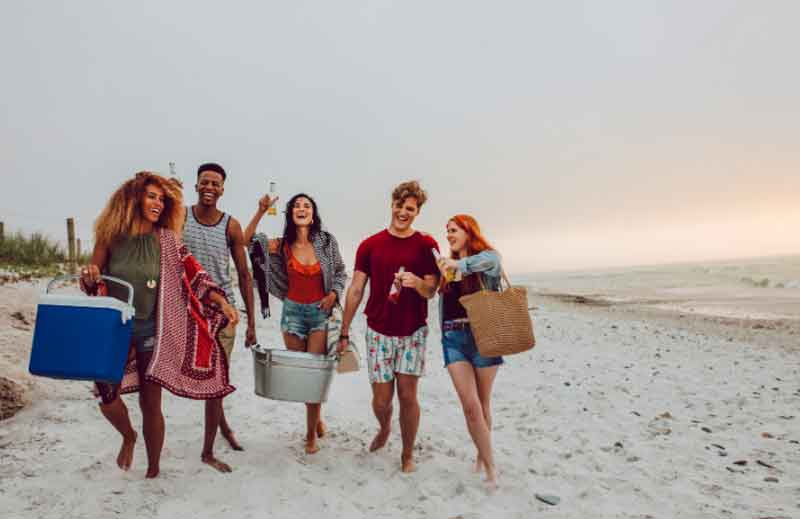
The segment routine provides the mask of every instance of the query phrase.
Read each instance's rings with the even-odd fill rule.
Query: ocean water
[[[800,319],[800,256],[776,257],[619,268],[588,271],[538,273],[516,276],[514,282],[528,286],[532,294],[555,297],[570,296],[581,296],[598,303],[640,305],[675,311],[723,317],[757,319]]]

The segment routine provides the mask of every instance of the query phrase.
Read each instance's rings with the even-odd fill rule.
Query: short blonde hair
[[[409,198],[415,198],[417,201],[418,208],[421,208],[427,200],[427,193],[420,185],[417,180],[404,182],[395,187],[392,193],[392,202],[403,202]]]

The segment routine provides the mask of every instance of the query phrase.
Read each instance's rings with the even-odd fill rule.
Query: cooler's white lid
[[[103,296],[91,297],[83,295],[71,295],[49,294],[45,293],[40,295],[39,305],[91,308],[102,308],[116,310],[120,312],[123,324],[135,316],[135,310],[133,306],[126,303],[115,298]]]

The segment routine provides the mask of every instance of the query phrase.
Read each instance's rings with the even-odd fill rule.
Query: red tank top
[[[294,302],[302,304],[308,304],[316,302],[320,300],[325,296],[324,289],[324,283],[321,268],[319,261],[312,265],[305,265],[299,262],[293,255],[287,246],[288,258],[287,266],[288,282],[288,289],[287,298]]]

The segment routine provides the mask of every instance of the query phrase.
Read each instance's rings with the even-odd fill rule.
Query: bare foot
[[[492,466],[486,466],[486,476],[484,480],[484,484],[485,484],[490,493],[496,491],[499,487],[499,483],[497,475],[496,467]]]
[[[156,478],[159,474],[160,470],[158,466],[154,466],[156,467],[148,467],[148,469],[146,473],[146,479],[151,479]]]
[[[376,451],[384,447],[388,440],[391,430],[389,426],[384,429],[380,429],[379,431],[373,440],[369,448],[369,451],[372,452]]]
[[[316,429],[316,433],[318,438],[322,438],[326,435],[327,431],[327,428],[325,424],[321,419],[320,421],[318,421]]]
[[[317,446],[316,441],[317,440],[314,439],[310,440],[306,440],[305,446],[305,450],[306,454],[313,454],[317,453],[320,449],[318,445]]]
[[[481,458],[478,458],[474,463],[472,469],[473,473],[479,474],[479,473],[483,472],[484,468],[484,464]]]
[[[236,438],[231,428],[226,430],[221,430],[222,435],[228,443],[233,450],[238,451],[244,451],[244,448],[239,443]]]
[[[133,454],[137,437],[135,431],[131,439],[123,439],[122,445],[118,454],[117,461],[118,467],[124,471],[129,470],[132,464]]]
[[[228,473],[232,472],[232,468],[227,464],[219,460],[212,455],[214,454],[205,454],[201,456],[202,462],[209,465],[214,468],[220,472],[224,473]]]
[[[416,466],[413,460],[413,455],[404,455],[401,457],[402,473],[411,473],[416,471]]]

